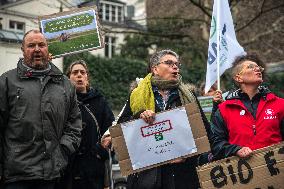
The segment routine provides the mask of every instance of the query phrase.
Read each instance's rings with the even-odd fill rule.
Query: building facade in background
[[[132,20],[133,15],[134,17],[135,6],[126,4],[126,2],[114,0],[87,1],[78,4],[76,1],[68,0],[55,0],[51,1],[41,0],[1,0],[0,7],[0,75],[5,72],[16,67],[19,57],[22,57],[22,53],[20,49],[24,33],[32,29],[39,28],[38,20],[38,16],[47,15],[69,10],[73,8],[80,7],[97,5],[100,19],[102,37],[104,38],[105,48],[91,51],[92,54],[110,58],[120,53],[119,47],[124,41],[124,37],[129,33],[139,30],[144,30],[145,27]],[[52,61],[62,70],[63,68],[63,58],[57,58]],[[140,1],[139,6],[140,8],[145,10],[144,1]]]
[[[39,15],[46,15],[56,13],[62,11],[69,10],[73,5],[63,0],[46,1],[40,0],[23,0],[19,1],[11,0],[7,0],[4,4],[0,5],[0,74],[5,72],[16,67],[19,57],[22,57],[22,53],[20,49],[24,33],[32,29],[39,28],[38,21],[37,19]],[[53,61],[58,67],[62,69],[62,58],[58,58]]]

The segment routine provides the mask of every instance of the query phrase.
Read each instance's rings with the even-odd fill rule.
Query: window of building
[[[115,37],[105,36],[105,57],[112,58],[115,54],[115,47],[116,39]]]
[[[123,20],[123,5],[117,5],[104,3],[100,3],[99,13],[99,17],[104,21],[113,22],[122,22]]]
[[[2,22],[3,18],[0,17],[0,30],[4,29],[2,27]]]
[[[103,9],[102,5],[103,7],[102,3],[100,3],[99,10],[98,14],[100,19],[104,18],[102,17],[103,13]]]
[[[9,24],[9,29],[14,31],[17,32],[24,33],[25,31],[24,32],[25,24],[26,23],[14,21],[10,21]]]
[[[122,20],[123,22],[122,17],[123,19],[122,14],[123,16],[122,11],[122,7],[118,7],[118,22],[122,22]]]
[[[116,6],[112,5],[111,8],[111,21],[115,22],[116,20]]]
[[[110,15],[110,9],[109,11],[110,7],[108,4],[105,4],[105,20],[108,21],[109,21]]]

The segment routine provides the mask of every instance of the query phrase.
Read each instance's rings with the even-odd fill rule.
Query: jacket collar
[[[240,88],[235,90],[228,92],[230,93],[226,96],[226,100],[239,99],[243,98],[242,97],[245,93],[244,94]],[[259,93],[264,100],[265,100],[267,99],[267,95],[272,92],[267,88],[269,87],[265,86],[262,86],[262,85],[258,87]]]
[[[77,97],[79,101],[83,102],[87,100],[95,98],[102,97],[102,95],[97,89],[91,88],[86,92],[88,93],[77,93]]]
[[[20,78],[26,78],[35,77],[36,73],[30,68],[26,66],[23,65],[24,59],[22,58],[20,58],[17,65],[17,73]],[[50,62],[49,63],[50,69],[46,71],[47,72],[43,74],[46,76],[57,77],[62,77],[63,75],[63,74],[55,65]]]

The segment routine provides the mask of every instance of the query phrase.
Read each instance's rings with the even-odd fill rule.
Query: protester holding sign
[[[103,189],[105,184],[105,161],[109,158],[108,149],[110,142],[110,136],[107,136],[102,139],[102,135],[111,125],[114,120],[114,116],[106,101],[102,95],[97,89],[91,88],[89,83],[90,77],[87,65],[83,60],[72,62],[67,71],[67,75],[75,86],[83,123],[82,138],[81,143],[78,150],[70,161],[65,177],[63,180],[63,185],[57,188],[84,189]]]
[[[210,126],[205,116],[193,91],[189,86],[182,83],[180,74],[179,73],[180,69],[179,56],[174,52],[170,50],[163,50],[155,53],[150,60],[148,70],[149,74],[141,81],[136,89],[134,89],[118,122],[120,123],[134,119],[141,118],[149,124],[153,123],[155,119],[155,113],[165,110],[168,110],[192,102],[197,103],[201,112],[204,124],[206,125],[207,132],[210,132]],[[171,163],[130,175],[128,178],[128,189],[170,189],[174,188],[179,189],[187,189],[189,188],[194,189],[199,187],[198,179],[195,168],[197,165],[197,156],[185,159],[181,158],[173,161]]]
[[[219,159],[234,155],[241,157],[247,157],[253,154],[253,150],[261,148],[283,141],[284,133],[284,99],[277,97],[274,93],[270,92],[268,88],[261,86],[263,79],[262,73],[265,69],[260,66],[264,63],[254,54],[247,54],[249,55],[240,56],[234,61],[232,69],[232,77],[238,89],[232,92],[226,97],[226,101],[220,104],[218,109],[215,114],[212,121],[213,143],[212,151],[215,158]]]

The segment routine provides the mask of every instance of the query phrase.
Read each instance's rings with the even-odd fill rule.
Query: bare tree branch
[[[156,32],[138,31],[129,31],[131,30],[115,31],[114,30],[107,28],[101,28],[101,31],[105,33],[102,34],[106,34],[113,33],[111,34],[119,33],[130,34],[134,34],[148,36],[152,36],[164,38],[176,39],[180,39],[185,38],[193,39],[191,35],[178,33],[166,33]]]
[[[200,9],[201,9],[201,11],[209,17],[211,18],[211,16],[212,16],[210,12],[208,12],[208,8],[206,8],[206,7],[202,5],[200,1],[198,2],[197,2],[194,0],[190,0],[190,2],[196,6]]]
[[[232,9],[240,3],[240,0],[230,0],[229,3],[230,8]],[[235,2],[235,3],[234,4],[234,2]]]
[[[260,12],[254,17],[244,25],[241,27],[237,29],[236,28],[236,32],[238,32],[244,29],[250,25],[252,23],[265,14],[276,9],[281,8],[279,7],[284,7],[284,4],[279,5],[266,10],[263,10],[264,5],[265,1],[265,0],[262,3]]]
[[[248,39],[250,40],[247,41],[245,41],[241,44],[245,46],[250,44],[256,41],[261,37],[272,34],[275,32],[277,32],[279,30],[278,27],[279,23],[284,19],[284,16],[282,16],[278,18],[275,22],[270,25],[272,25],[271,29],[265,31],[261,33],[259,33]]]
[[[127,20],[127,19],[124,21],[135,21],[150,20],[181,20],[188,21],[199,22],[203,22],[208,24],[208,22],[203,19],[196,19],[181,17],[146,17],[148,18],[138,19],[131,19]]]

